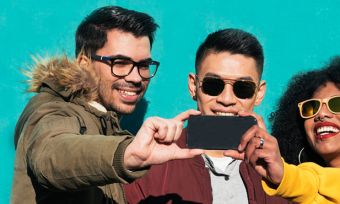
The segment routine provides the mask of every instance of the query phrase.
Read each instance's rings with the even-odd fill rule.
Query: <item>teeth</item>
[[[339,132],[339,129],[335,127],[331,126],[324,126],[322,127],[321,127],[316,130],[317,134],[321,135],[331,133],[335,133]]]
[[[132,96],[137,95],[136,92],[127,91],[121,90],[119,92],[125,95]]]
[[[232,113],[220,112],[216,112],[217,115],[226,116],[233,116],[236,114]]]

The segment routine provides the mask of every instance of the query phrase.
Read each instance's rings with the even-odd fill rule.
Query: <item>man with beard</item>
[[[15,135],[16,157],[14,178],[11,201],[13,203],[125,203],[125,198],[120,183],[127,183],[143,175],[150,165],[157,164],[173,159],[189,158],[202,153],[202,150],[194,150],[182,149],[174,143],[181,135],[183,123],[191,114],[199,114],[198,111],[190,110],[180,114],[176,118],[168,120],[156,117],[147,119],[133,139],[130,133],[121,129],[119,123],[119,116],[133,112],[137,103],[143,96],[151,79],[156,73],[159,63],[151,58],[151,47],[157,25],[149,15],[119,7],[109,6],[95,10],[81,22],[76,33],[76,50],[77,60],[71,61],[65,57],[52,59],[47,62],[38,62],[32,71],[31,78],[30,91],[37,93],[30,101],[23,112],[17,124]]]

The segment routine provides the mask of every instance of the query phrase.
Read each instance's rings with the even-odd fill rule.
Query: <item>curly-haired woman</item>
[[[268,134],[261,119],[257,116],[259,124],[247,131],[241,140],[239,148],[239,152],[227,151],[226,155],[244,159],[250,163],[264,179],[262,184],[266,192],[271,195],[278,195],[299,203],[340,203],[340,196],[338,192],[340,188],[340,184],[338,181],[340,177],[340,63],[340,57],[336,57],[325,67],[321,69],[304,73],[298,74],[290,81],[289,86],[279,102],[278,108],[273,114],[271,119],[273,123],[272,129],[272,133],[276,138]],[[285,160],[281,159],[281,154]]]

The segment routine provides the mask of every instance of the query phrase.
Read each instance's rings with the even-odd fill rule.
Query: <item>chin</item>
[[[113,106],[113,110],[119,113],[120,114],[125,115],[132,114],[134,111],[136,107],[136,104],[133,105],[129,105],[124,104],[117,106]]]

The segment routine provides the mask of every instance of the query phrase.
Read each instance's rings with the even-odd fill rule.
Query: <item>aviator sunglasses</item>
[[[198,81],[200,80],[196,74],[196,78],[198,82],[201,82],[200,86],[202,90],[202,92],[208,95],[212,96],[216,96],[220,95],[223,91],[225,87],[225,84],[229,84],[233,86],[233,90],[234,94],[237,98],[244,99],[251,98],[254,96],[256,89],[256,85],[253,81],[245,80],[224,79],[223,79],[216,77],[207,77],[209,76],[204,77],[202,81]]]
[[[303,118],[309,118],[313,117],[318,114],[321,109],[322,105],[322,104],[326,104],[327,107],[330,112],[334,114],[340,114],[340,96],[332,96],[332,97],[324,99],[309,99],[298,103],[299,110],[300,112],[300,116]]]

